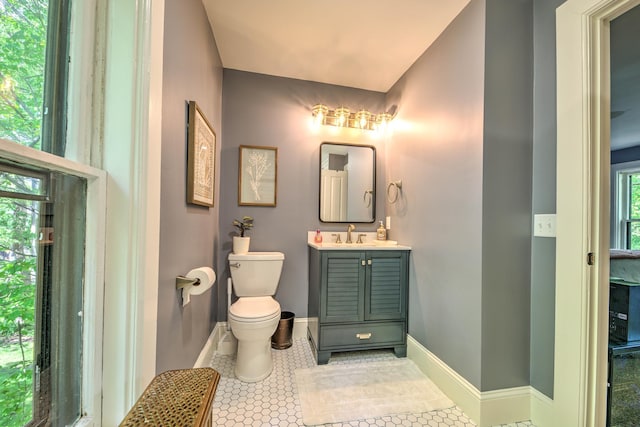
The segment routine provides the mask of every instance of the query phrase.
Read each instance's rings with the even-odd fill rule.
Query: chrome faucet
[[[345,243],[349,244],[352,243],[351,232],[356,229],[355,225],[351,224],[348,225],[347,233],[347,237]]]

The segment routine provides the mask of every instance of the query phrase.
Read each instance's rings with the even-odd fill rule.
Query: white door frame
[[[557,9],[557,189],[556,312],[553,423],[559,426],[588,426],[605,424],[606,406],[608,319],[609,235],[609,178],[610,164],[609,21],[640,3],[640,0],[569,0]],[[595,253],[595,265],[587,265],[587,254]]]

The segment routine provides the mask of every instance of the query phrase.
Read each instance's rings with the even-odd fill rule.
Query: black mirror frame
[[[321,223],[348,224],[346,223],[359,223],[366,224],[375,223],[376,219],[376,207],[377,199],[376,194],[377,167],[376,162],[377,158],[376,151],[376,147],[372,145],[343,143],[337,142],[327,142],[329,141],[320,143],[318,154],[318,218]],[[321,193],[320,195],[322,184],[322,147],[325,145],[334,145],[352,147],[357,147],[368,148],[372,150],[373,157],[372,162],[372,169],[373,173],[372,178],[372,199],[371,203],[372,207],[371,217],[371,221],[324,221],[321,216]]]

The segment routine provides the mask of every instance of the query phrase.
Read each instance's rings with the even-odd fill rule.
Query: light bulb
[[[328,112],[328,107],[322,104],[316,104],[312,109],[312,115],[314,119],[314,123],[317,125],[320,125],[325,123],[326,116]]]
[[[356,121],[358,125],[361,129],[367,129],[368,127],[369,120],[371,116],[371,114],[367,111],[363,109],[359,111],[356,115]]]
[[[349,109],[344,107],[341,107],[337,109],[336,108],[335,113],[336,117],[338,126],[348,126],[349,114],[350,114]]]

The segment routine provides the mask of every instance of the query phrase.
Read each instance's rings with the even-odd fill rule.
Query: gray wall
[[[617,150],[611,151],[611,164],[625,163],[633,161],[640,160],[640,146],[635,146],[633,147],[629,147]]]
[[[393,239],[412,246],[410,281],[409,312],[409,334],[479,389],[481,381],[482,317],[482,211],[485,27],[485,1],[472,1],[436,41],[389,91],[387,102],[399,105],[398,115],[394,121],[395,131],[387,149],[387,176],[389,180],[403,179],[402,199],[387,208],[392,217]]]
[[[399,240],[413,246],[412,254],[409,333],[442,360],[482,391],[525,385],[529,384],[529,291],[532,137],[532,4],[530,0],[490,0],[471,2],[440,37],[418,60],[388,94],[387,102],[399,104],[398,120],[404,125],[394,135],[387,149],[387,178],[403,180],[403,201],[388,208]]]
[[[553,386],[553,371],[555,239],[531,238],[531,289],[522,274],[529,274],[522,234],[531,226],[531,213],[555,213],[555,9],[562,0],[533,0],[533,143],[529,177],[503,162],[487,158],[490,154],[502,159],[512,152],[520,168],[527,151],[526,137],[520,134],[524,121],[508,127],[509,135],[499,134],[505,117],[526,118],[526,111],[502,111],[499,107],[510,90],[525,90],[525,82],[500,73],[500,66],[525,72],[531,59],[525,52],[527,19],[521,14],[530,2],[520,1],[505,10],[505,0],[473,1],[387,94],[228,70],[224,70],[224,88],[220,60],[200,2],[166,1],[163,121],[162,195],[157,371],[192,365],[216,321],[226,319],[226,258],[230,250],[233,217],[253,215],[257,226],[250,232],[253,250],[282,250],[287,257],[277,296],[283,310],[294,311],[298,317],[306,317],[307,264],[305,238],[308,229],[341,230],[344,226],[318,222],[318,147],[324,141],[365,143],[378,146],[377,219],[383,219],[386,211],[393,216],[390,238],[413,245],[411,273],[410,334],[481,390],[520,385],[527,374],[522,364],[529,364],[531,385],[551,397]],[[218,147],[216,207],[209,209],[186,205],[186,100],[196,99],[217,132]],[[275,208],[237,206],[238,145],[278,146],[278,203]],[[384,142],[365,134],[325,128],[318,131],[310,128],[310,107],[317,102],[378,110],[398,105],[395,134]],[[174,289],[175,276],[199,265],[213,265],[219,277],[213,292],[195,298],[184,310]],[[502,254],[491,252],[504,242],[515,243],[521,252],[516,258],[518,282],[509,277],[515,270],[497,268]],[[522,187],[529,178],[532,193],[499,195],[496,189],[505,187],[504,174],[515,172]],[[384,189],[388,180],[403,179],[403,195],[395,205],[384,206]],[[513,303],[508,320],[495,315],[499,308]],[[515,31],[514,40],[500,40],[501,30]],[[509,16],[523,21],[523,28],[507,26]],[[500,50],[513,41],[512,54],[501,58]],[[374,231],[375,224],[357,224],[359,230]],[[517,200],[514,209],[502,209],[512,196]],[[487,217],[498,213],[507,229]],[[502,90],[499,81],[503,76],[511,89]],[[525,196],[530,195],[532,208],[526,213]],[[525,305],[530,292],[530,325]],[[526,337],[530,335],[530,358],[526,351]],[[521,348],[501,355],[512,344]],[[528,101],[514,100],[510,105],[526,105]]]
[[[251,237],[250,251],[279,251],[285,254],[283,270],[276,297],[283,310],[294,312],[297,317],[307,317],[307,286],[308,282],[307,231],[317,229],[346,231],[346,224],[325,224],[319,222],[319,147],[322,141],[341,142],[355,142],[363,144],[379,145],[381,141],[371,132],[339,129],[328,125],[315,130],[311,125],[311,107],[317,103],[323,103],[331,107],[344,106],[355,109],[363,107],[378,112],[384,110],[384,94],[375,92],[225,69],[224,73],[222,121],[224,125],[222,134],[220,208],[220,234],[218,264],[226,282],[228,275],[227,259],[235,231],[232,220],[247,215],[254,217],[254,228],[248,233]],[[240,144],[278,147],[277,184],[277,207],[238,206],[238,153]],[[221,285],[218,289],[219,301],[219,320],[226,320],[226,290]],[[383,189],[378,175],[377,194],[377,218],[383,218]],[[377,147],[378,174],[383,173],[384,151]],[[375,231],[376,224],[356,224],[356,231]]]
[[[483,165],[482,262],[482,390],[493,390],[529,384],[529,333],[531,237],[532,111],[533,62],[532,47],[532,0],[487,0],[486,21]]]
[[[556,61],[555,10],[565,0],[535,0],[533,4],[534,30],[534,91],[533,106],[534,110],[533,133],[532,214],[556,213]],[[531,347],[530,380],[531,385],[549,397],[553,397],[555,314],[555,238],[532,237],[531,278]]]
[[[216,291],[210,291],[192,298],[188,306],[182,307],[180,294],[175,290],[175,277],[186,273],[193,268],[201,266],[212,266],[217,273],[216,254],[219,210],[222,203],[219,194],[219,179],[216,179],[215,207],[209,208],[186,204],[186,146],[187,101],[195,100],[217,133],[217,160],[220,152],[221,140],[222,66],[202,3],[198,0],[166,0],[165,5],[162,134],[160,239],[157,350],[156,371],[192,367],[216,322]],[[219,288],[223,281],[218,280],[214,289]],[[216,172],[218,177],[220,163],[218,159]]]

